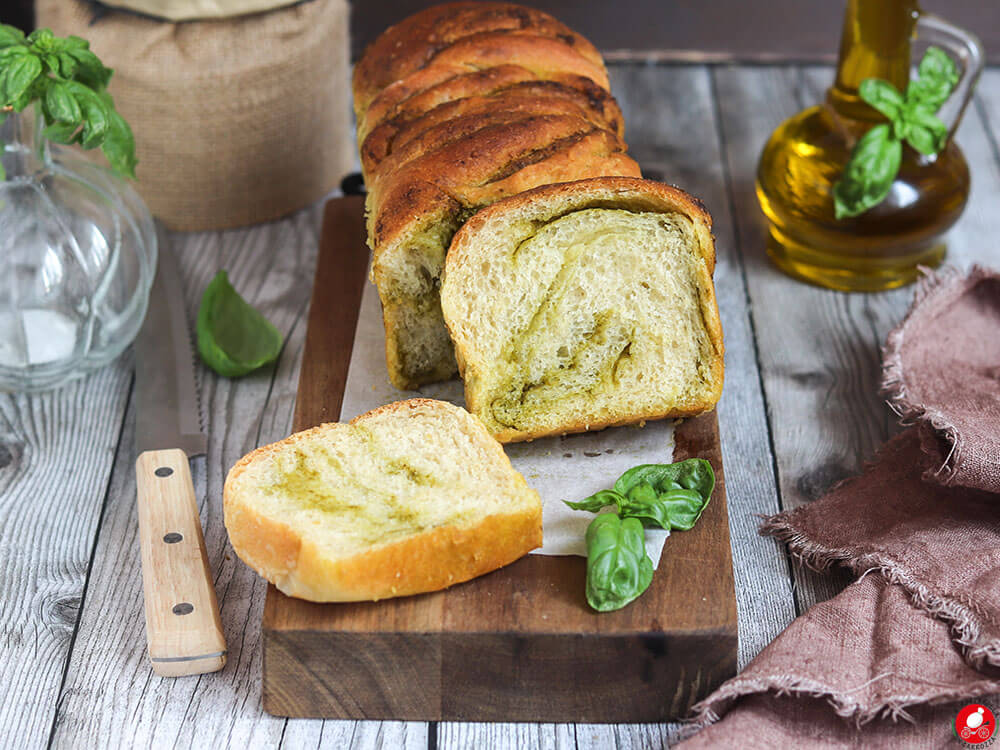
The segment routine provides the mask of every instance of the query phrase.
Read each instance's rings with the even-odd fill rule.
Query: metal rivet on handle
[[[154,474],[159,477],[166,477],[172,475],[173,469],[169,467],[160,467],[155,470]]]
[[[174,544],[179,542],[183,540],[183,536],[179,533],[175,532],[170,532],[163,536],[163,541],[168,544]]]
[[[193,612],[194,608],[192,604],[185,602],[177,604],[172,608],[172,612],[176,615],[185,615],[189,614]]]

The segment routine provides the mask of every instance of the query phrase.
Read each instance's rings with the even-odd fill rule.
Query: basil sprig
[[[44,132],[46,138],[61,144],[77,144],[86,149],[101,148],[112,168],[124,176],[135,179],[136,158],[134,137],[128,124],[115,109],[113,98],[105,91],[114,71],[103,65],[84,39],[74,36],[59,39],[48,29],[38,29],[25,36],[18,28],[0,24],[0,124],[10,111],[20,112],[37,101],[46,125]],[[0,163],[0,180],[6,178]]]
[[[565,501],[570,508],[597,513],[611,505],[617,512],[600,514],[591,522],[586,533],[587,553],[587,572],[586,595],[591,608],[603,612],[618,609],[630,603],[648,588],[652,579],[652,563],[645,551],[643,528],[650,527],[678,530],[688,530],[693,527],[711,498],[715,483],[714,473],[710,463],[703,459],[690,459],[672,464],[645,464],[628,469],[616,482],[613,489],[602,490],[578,502]]]
[[[565,502],[572,509],[597,512],[608,506],[615,506],[621,518],[638,518],[644,526],[684,531],[692,528],[707,505],[714,489],[715,479],[711,465],[707,460],[695,458],[671,464],[647,464],[634,467],[625,472],[616,482],[613,489],[601,491],[579,502]]]
[[[889,122],[874,126],[857,142],[840,180],[833,187],[835,215],[837,219],[856,216],[881,203],[888,194],[901,166],[903,142],[907,143],[918,152],[928,156],[937,154],[946,146],[948,127],[935,115],[950,95],[959,79],[958,67],[942,49],[932,46],[927,50],[918,67],[918,77],[910,82],[904,96],[889,82],[875,78],[864,79],[859,87],[859,97],[887,118]]]

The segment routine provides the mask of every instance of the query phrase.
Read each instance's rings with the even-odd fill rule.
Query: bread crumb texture
[[[509,563],[541,544],[541,502],[478,420],[459,407],[439,401],[416,399],[383,406],[348,423],[325,424],[256,450],[232,467],[225,485],[225,522],[234,548],[241,558],[286,594],[316,601],[344,601],[374,599],[438,590]]]
[[[722,341],[711,277],[715,254],[706,214],[680,191],[642,180],[598,178],[565,186],[549,186],[494,205],[469,223],[456,238],[446,268],[442,302],[465,378],[467,405],[500,440],[515,440],[669,416],[685,416],[709,409],[717,402],[722,386]],[[617,185],[619,196],[607,190]]]

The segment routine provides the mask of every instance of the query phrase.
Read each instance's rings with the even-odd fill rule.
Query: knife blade
[[[188,459],[206,453],[207,439],[202,428],[191,341],[178,265],[160,230],[157,271],[152,285],[146,318],[135,341],[136,375],[135,385],[137,498],[148,652],[153,671],[165,677],[198,674],[220,670],[226,661],[226,648],[213,580],[209,564]]]

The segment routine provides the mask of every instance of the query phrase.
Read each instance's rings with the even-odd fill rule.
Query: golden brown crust
[[[493,221],[507,222],[509,217],[529,215],[542,221],[567,213],[588,208],[629,208],[633,210],[680,213],[691,219],[704,263],[704,271],[698,278],[699,296],[703,323],[716,355],[710,364],[712,391],[700,400],[682,404],[671,410],[623,415],[611,414],[578,419],[553,428],[532,430],[502,429],[493,435],[502,443],[530,440],[555,435],[589,431],[657,419],[695,416],[713,408],[721,396],[724,377],[724,341],[712,277],[715,266],[715,251],[711,217],[700,201],[679,188],[652,181],[629,177],[597,177],[578,181],[543,186],[525,191],[484,208],[468,220],[454,237],[446,260],[445,277],[454,269],[471,262],[478,246],[473,238]],[[474,334],[446,316],[446,321],[455,344],[456,358],[466,384],[467,408],[474,413],[479,413],[489,405],[479,403],[479,394],[474,387],[478,374],[468,355]]]
[[[576,74],[552,71],[547,77],[521,66],[505,63],[471,72],[461,65],[431,65],[389,85],[374,99],[358,124],[358,142],[362,144],[369,133],[385,121],[399,117],[413,119],[446,102],[478,95],[487,95],[515,84],[551,80],[576,88],[595,97],[591,90],[606,91],[590,79]]]
[[[599,174],[615,174],[605,171],[606,158],[625,152],[624,144],[614,134],[599,129],[583,118],[563,115],[542,115],[477,130],[407,162],[401,169],[380,171],[369,188],[369,233],[376,255],[404,231],[412,228],[415,220],[434,211],[439,201],[428,200],[423,206],[420,186],[430,184],[465,207],[478,207],[489,201],[543,184]],[[614,161],[629,174],[639,174],[638,165],[626,157]],[[585,148],[573,147],[586,138]],[[532,166],[530,178],[524,174]]]
[[[531,8],[507,3],[487,2],[457,2],[433,6],[417,13],[384,31],[365,51],[354,70],[353,87],[356,112],[360,117],[377,94],[386,87],[435,61],[444,49],[470,37],[488,34],[510,37],[525,34],[553,39],[591,65],[604,68],[599,53],[589,42],[546,13]]]
[[[374,174],[391,154],[394,158],[384,168],[393,169],[448,140],[454,140],[499,121],[512,121],[533,115],[550,114],[564,114],[580,117],[621,137],[625,128],[621,113],[611,95],[587,79],[579,78],[579,87],[552,81],[523,81],[478,95],[448,101],[422,113],[412,108],[382,123],[372,130],[361,146],[361,161],[366,174]]]
[[[224,488],[225,524],[234,550],[248,565],[287,595],[320,602],[364,601],[439,590],[507,565],[542,544],[541,502],[528,511],[490,515],[472,527],[443,526],[342,559],[330,560],[299,530],[265,516],[246,504],[233,487],[247,467],[282,450],[287,445],[310,439],[340,425],[324,424],[292,435],[279,442],[256,449],[237,462],[228,473]],[[353,425],[387,412],[458,407],[427,399],[415,399],[387,404],[351,420]],[[506,468],[514,472],[504,452],[474,417],[469,416],[479,434],[474,436],[492,455],[492,460],[506,463]],[[524,478],[517,473],[518,482],[528,491]]]

